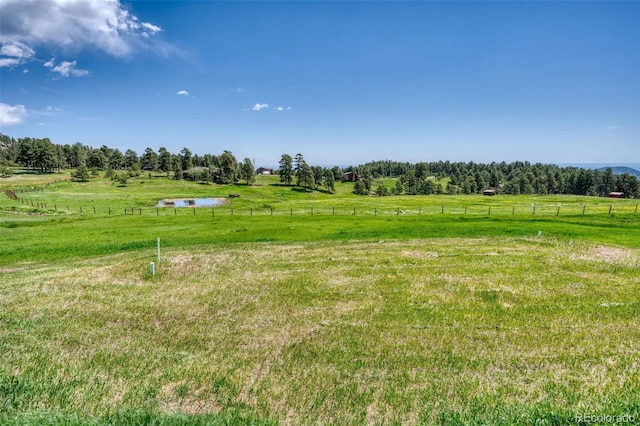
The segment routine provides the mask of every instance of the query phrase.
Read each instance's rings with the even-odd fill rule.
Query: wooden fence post
[[[612,205],[610,205],[609,209],[609,213],[607,214],[611,214],[612,209]]]

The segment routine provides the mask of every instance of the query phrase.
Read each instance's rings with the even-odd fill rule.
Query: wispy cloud
[[[291,110],[291,107],[286,107],[286,108],[281,106],[277,106],[279,107],[276,107],[276,111],[287,111]]]
[[[89,71],[81,69],[76,68],[76,61],[63,61],[56,65],[55,62],[55,58],[51,59],[43,64],[45,67],[50,68],[53,72],[57,72],[61,77],[70,77],[68,76],[81,77],[88,76],[90,75]]]
[[[10,126],[17,125],[22,123],[27,114],[27,111],[24,105],[11,105],[3,103],[0,103],[0,126]]]
[[[268,109],[269,107],[269,105],[267,104],[256,103],[251,109],[253,111],[260,111],[264,109]]]
[[[620,128],[617,126],[609,126],[605,127],[605,130],[614,130]]]
[[[24,64],[31,60],[35,54],[34,50],[22,43],[15,41],[13,42],[2,43],[0,47],[0,68],[7,67],[12,67]]]
[[[244,91],[244,89],[238,87],[237,89],[236,87],[236,92],[239,93],[245,92]]]
[[[181,90],[176,93],[176,94],[182,96],[188,96],[189,94],[190,93],[186,90]]]

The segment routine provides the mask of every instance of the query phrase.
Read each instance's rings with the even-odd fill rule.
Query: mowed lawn
[[[48,207],[28,207],[2,196],[0,222],[0,420],[2,424],[505,424],[576,424],[587,415],[640,417],[640,214],[634,212],[635,201],[569,197],[354,197],[343,187],[338,194],[304,193],[263,181],[260,188],[226,187],[157,179],[119,188],[102,181],[80,184],[61,182],[24,195]],[[222,196],[230,192],[242,193],[233,215],[229,205],[214,214],[208,209],[157,212],[148,204],[160,198],[178,196]],[[94,200],[98,213],[62,208],[52,211],[48,205],[77,199]],[[111,204],[123,209],[136,199],[144,214],[128,215],[100,211]],[[542,206],[542,211],[513,214],[512,207]],[[161,261],[157,261],[156,238],[162,239]],[[332,205],[339,205],[346,213],[333,215]],[[157,264],[155,277],[148,272],[151,261]],[[440,213],[444,202],[455,213]],[[558,205],[573,210],[556,214]],[[372,213],[381,205],[387,214]],[[472,204],[478,212],[462,210]],[[584,204],[594,209],[583,214]]]

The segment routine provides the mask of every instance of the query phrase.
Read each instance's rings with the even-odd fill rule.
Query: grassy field
[[[337,194],[305,193],[277,185],[273,177],[261,177],[256,187],[204,185],[143,176],[120,188],[103,179],[85,183],[59,182],[40,187],[54,176],[17,176],[1,183],[25,191],[18,202],[2,195],[0,219],[0,424],[578,424],[585,415],[640,417],[640,299],[640,213],[634,213],[635,201],[572,197],[443,196],[439,197],[357,197],[350,194],[352,185],[339,185]],[[240,197],[217,209],[154,209],[160,198],[224,197],[237,192]],[[161,260],[156,259],[156,238],[162,238]],[[156,276],[149,275],[150,261],[156,262]]]

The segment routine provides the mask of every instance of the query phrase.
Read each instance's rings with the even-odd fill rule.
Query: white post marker
[[[150,272],[151,276],[155,276],[155,266],[154,262],[150,262]]]
[[[160,262],[160,239],[158,236],[157,241],[157,261]]]

